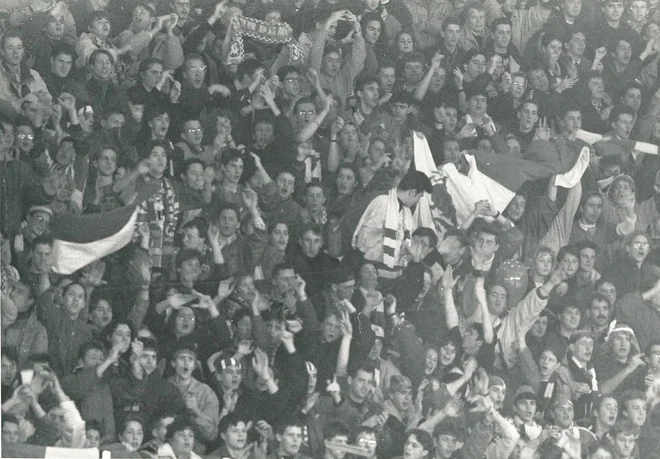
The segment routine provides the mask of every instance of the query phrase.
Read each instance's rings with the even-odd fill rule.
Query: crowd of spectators
[[[50,448],[97,448],[118,457],[257,459],[393,459],[583,459],[660,459],[660,131],[660,3],[651,0],[223,0],[4,0],[0,2],[0,158],[2,457],[43,457]],[[503,163],[550,169],[509,191],[508,204],[479,198],[467,218],[450,183],[452,174],[473,178],[477,166]],[[62,271],[64,253],[55,224],[76,215],[87,218],[88,264],[72,273]],[[95,258],[109,245],[103,222],[130,206],[135,209],[131,240]],[[535,153],[542,149],[570,153],[546,163]],[[561,177],[578,169],[580,155],[589,159],[570,186]],[[499,179],[480,176],[480,186]]]

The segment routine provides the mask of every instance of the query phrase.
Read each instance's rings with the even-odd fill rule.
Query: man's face
[[[559,317],[560,323],[566,330],[572,331],[577,329],[579,325],[581,316],[580,310],[574,306],[569,306],[561,313]]]
[[[140,358],[140,363],[144,370],[148,375],[152,373],[157,367],[158,362],[157,355],[156,351],[152,349],[145,349]]]
[[[34,144],[34,132],[30,126],[18,126],[16,130],[17,144],[19,149],[25,152],[29,152],[33,148]]]
[[[305,206],[310,212],[315,213],[322,211],[323,206],[325,202],[325,198],[323,188],[319,186],[310,186],[307,190],[305,196]]]
[[[645,424],[647,416],[647,408],[646,401],[642,399],[634,399],[628,401],[625,405],[623,411],[623,415],[638,427],[642,427]]]
[[[379,88],[385,93],[392,93],[393,89],[396,79],[396,75],[394,67],[381,67],[378,71]]]
[[[545,92],[549,91],[549,81],[545,71],[541,69],[538,69],[530,72],[529,77],[532,88],[538,91]]]
[[[370,108],[375,108],[378,106],[379,98],[379,83],[375,82],[364,85],[362,90],[358,91],[357,94],[363,104]]]
[[[302,443],[303,437],[302,429],[298,426],[289,426],[284,429],[283,434],[277,434],[276,437],[280,444],[280,452],[285,456],[295,456],[300,449]]]
[[[202,165],[198,163],[191,163],[185,173],[184,182],[189,189],[194,190],[201,191],[204,186],[204,169]]]
[[[487,109],[487,98],[483,95],[474,95],[469,99],[468,106],[468,114],[474,117],[479,117],[486,113]]]
[[[221,436],[225,443],[227,447],[231,450],[241,450],[245,447],[247,440],[247,433],[248,429],[246,425],[243,421],[239,421],[235,426],[229,426],[226,432],[221,434]]]
[[[414,48],[414,43],[413,39],[411,35],[407,33],[401,33],[397,41],[397,45],[399,52],[403,54],[412,52]]]
[[[222,386],[226,391],[238,389],[242,381],[242,373],[240,367],[236,366],[229,366],[219,372],[219,378]]]
[[[66,167],[72,164],[76,153],[74,149],[73,142],[69,141],[63,141],[60,145],[56,154],[56,162],[60,165]]]
[[[238,183],[242,175],[244,166],[243,160],[240,157],[228,163],[221,165],[221,169],[225,180],[230,183]]]
[[[623,3],[616,0],[609,0],[603,8],[603,12],[605,17],[607,21],[616,22],[621,20],[624,11],[624,7]]]
[[[618,405],[616,399],[611,397],[607,397],[601,404],[596,415],[597,419],[602,425],[607,426],[612,426],[616,421],[618,413]]]
[[[199,120],[189,120],[184,123],[184,127],[181,136],[183,140],[197,147],[201,145],[203,137],[203,129]]]
[[[5,61],[11,66],[16,66],[20,64],[22,60],[24,53],[24,47],[23,42],[20,38],[16,37],[12,37],[7,39],[2,50],[2,56]]]
[[[596,252],[593,248],[587,247],[589,248],[584,248],[579,251],[579,270],[583,272],[588,273],[592,272],[595,262],[596,256]]]
[[[185,20],[189,17],[190,9],[191,5],[190,0],[175,0],[170,3],[172,12],[176,13],[180,20]]]
[[[254,132],[255,144],[260,147],[264,148],[271,143],[274,139],[274,134],[275,134],[273,125],[269,122],[259,122],[255,127],[255,134]]]
[[[562,429],[570,427],[573,422],[574,416],[574,409],[572,404],[566,404],[556,406],[552,409],[555,422],[556,425]]]
[[[620,40],[616,48],[614,56],[616,63],[623,66],[627,66],[632,56],[632,47],[630,43],[624,40]]]
[[[514,197],[507,207],[504,212],[508,218],[515,222],[519,221],[522,217],[524,213],[526,205],[526,198],[522,195],[515,195]]]
[[[168,113],[163,113],[156,116],[149,121],[148,124],[151,129],[152,137],[159,139],[163,139],[166,137],[169,127],[170,123],[170,119]]]
[[[570,348],[574,356],[579,360],[583,362],[590,361],[593,353],[594,344],[594,340],[589,337],[583,337],[570,345]]]
[[[582,4],[582,0],[562,0],[562,7],[565,17],[570,18],[576,18],[580,13]]]
[[[495,235],[488,233],[481,232],[477,234],[475,242],[475,248],[481,252],[486,258],[486,259],[490,259],[499,248],[499,244],[497,243],[497,239]]]
[[[610,306],[606,301],[602,301],[597,299],[593,299],[590,306],[589,311],[589,315],[594,325],[601,328],[607,325],[609,321],[610,310]]]
[[[436,69],[433,74],[429,86],[429,90],[434,93],[438,93],[444,86],[446,81],[446,70],[441,67]]]
[[[294,98],[298,96],[300,92],[300,75],[296,72],[292,72],[287,74],[282,82],[282,88],[285,95],[289,98]]]
[[[422,80],[423,76],[423,62],[418,62],[412,61],[410,62],[406,62],[404,66],[404,78],[406,82],[411,85],[417,84]]]
[[[46,34],[51,38],[55,39],[59,39],[63,36],[64,32],[64,16],[62,15],[55,17],[51,15],[49,19],[49,22],[46,28]]]
[[[90,349],[85,353],[83,361],[83,368],[95,368],[99,366],[104,361],[105,357],[103,351],[99,349]]]
[[[586,223],[590,225],[596,224],[601,214],[603,205],[603,201],[600,196],[594,195],[595,196],[590,196],[580,208],[582,220]]]
[[[106,40],[110,34],[111,26],[110,22],[108,18],[100,18],[91,23],[89,27],[89,32],[97,37],[102,40]]]
[[[523,400],[516,401],[515,407],[515,411],[519,418],[525,423],[533,422],[537,409],[537,405],[536,400],[531,399]]]
[[[14,303],[19,313],[20,312],[27,312],[32,305],[34,301],[31,294],[29,286],[25,284],[21,281],[16,283],[11,289],[9,293],[9,297]]]
[[[449,459],[456,449],[457,444],[457,440],[455,435],[447,433],[443,433],[438,436],[435,442],[436,448],[436,453],[440,459]]]
[[[289,231],[287,225],[283,223],[276,224],[271,233],[271,245],[281,252],[284,252],[288,244],[289,238]]]
[[[603,79],[600,77],[594,77],[589,79],[588,86],[591,93],[591,97],[599,100],[603,98],[604,92],[604,88],[605,90]]]
[[[184,249],[199,250],[203,248],[205,240],[203,236],[199,234],[199,231],[197,227],[191,227],[185,228],[182,232],[182,244]]]
[[[179,279],[182,280],[196,282],[201,274],[201,270],[200,261],[196,258],[192,258],[182,261],[178,269]]]
[[[380,21],[376,20],[372,20],[367,23],[364,33],[366,42],[372,45],[375,45],[379,38],[381,34],[381,25]]]
[[[491,314],[498,316],[502,315],[507,309],[507,303],[508,295],[506,290],[503,286],[497,285],[493,285],[490,289],[487,296],[488,308]]]
[[[486,60],[484,55],[479,54],[472,57],[466,66],[466,71],[469,76],[473,79],[485,73],[486,69]]]
[[[183,78],[185,84],[195,89],[201,88],[204,83],[204,80],[207,68],[204,62],[200,59],[191,59],[186,62],[185,66],[185,70],[183,73]]]
[[[336,315],[332,314],[325,318],[322,324],[321,332],[322,338],[325,343],[331,343],[338,339],[341,335],[340,323]]]
[[[315,233],[311,231],[306,231],[302,236],[300,242],[301,247],[304,255],[308,258],[315,258],[319,253],[322,247],[323,239],[322,241],[322,236]]]
[[[193,430],[189,428],[185,428],[185,429],[175,432],[170,441],[170,445],[171,445],[176,457],[189,457],[192,452],[195,442],[195,434]]]
[[[545,380],[551,376],[558,367],[560,363],[557,358],[552,351],[546,350],[540,355],[539,360],[539,369],[541,377]]]
[[[278,187],[280,198],[284,199],[289,199],[292,195],[294,191],[295,179],[293,175],[289,173],[281,173],[277,178],[276,182]]]
[[[2,384],[7,386],[11,385],[16,378],[17,374],[17,363],[3,355],[0,364],[0,369],[2,370],[0,373],[0,379],[2,382]]]
[[[494,33],[494,38],[495,46],[501,49],[505,49],[508,48],[512,35],[511,26],[508,24],[501,24],[497,26],[497,27]]]
[[[568,52],[572,55],[577,57],[581,57],[584,53],[586,46],[586,39],[585,35],[581,32],[575,32],[571,38],[565,46]]]
[[[638,112],[642,102],[642,94],[640,89],[636,87],[632,88],[629,88],[623,96],[622,101],[625,105],[631,108],[636,112]]]
[[[615,358],[623,362],[626,362],[630,353],[631,349],[631,339],[630,335],[626,332],[615,332],[611,338],[611,346],[612,352]]]
[[[346,196],[351,194],[355,189],[357,179],[353,170],[347,168],[343,168],[338,171],[336,182],[338,194],[341,196]]]
[[[406,413],[410,407],[413,399],[412,390],[410,387],[405,387],[400,390],[396,391],[391,391],[390,394],[391,401],[395,408],[401,413]]]
[[[560,265],[568,277],[574,276],[577,271],[579,267],[579,259],[574,254],[570,253],[566,253],[560,261]]]
[[[375,457],[378,442],[375,433],[364,432],[357,435],[356,441],[357,445],[363,448],[367,448],[368,453],[367,457],[371,458]]]
[[[469,9],[467,17],[467,24],[470,29],[475,35],[480,36],[484,32],[485,26],[485,11],[481,10],[473,9]]]
[[[18,444],[20,441],[20,432],[19,425],[13,422],[2,422],[2,442],[6,444]]]
[[[561,121],[561,126],[563,131],[568,135],[572,135],[578,132],[581,128],[581,111],[568,111],[564,117]]]
[[[276,291],[283,295],[293,292],[293,287],[292,287],[295,276],[295,273],[293,269],[284,269],[279,271],[277,275],[273,279],[273,281]]]
[[[299,127],[305,126],[315,118],[316,114],[316,107],[313,103],[309,102],[305,102],[298,105],[296,115]]]
[[[347,454],[345,450],[331,446],[326,446],[326,452],[330,458],[335,459],[340,459],[344,458]],[[325,441],[329,441],[335,443],[346,445],[348,444],[348,436],[344,435],[336,435],[336,436]]]
[[[530,102],[526,102],[518,112],[518,116],[520,127],[523,132],[528,132],[533,129],[539,117],[538,114],[538,106],[535,104]]]
[[[90,311],[90,321],[97,329],[101,330],[111,322],[113,317],[113,313],[112,308],[107,300],[101,299],[96,305],[93,310]]]
[[[172,363],[172,367],[173,367],[176,374],[179,378],[186,379],[190,378],[195,367],[195,363],[196,359],[194,355],[190,353],[180,352],[182,353],[177,354]]]
[[[355,377],[349,377],[348,379],[350,394],[357,401],[364,400],[367,396],[373,385],[374,381],[374,374],[359,369]]]
[[[632,130],[634,122],[633,116],[627,113],[621,113],[618,118],[612,125],[614,132],[619,138],[624,139],[628,139]]]
[[[555,60],[561,55],[562,49],[562,44],[560,40],[551,40],[544,49],[544,53],[546,58],[550,61]]]
[[[488,393],[489,397],[493,403],[493,405],[496,410],[501,410],[504,400],[506,396],[506,386],[497,386],[493,386],[488,389]]]
[[[221,235],[226,238],[230,237],[235,234],[238,230],[240,222],[237,214],[234,209],[224,209],[221,213],[218,219],[218,224]]]
[[[610,302],[610,304],[616,304],[617,295],[616,286],[610,282],[604,282],[598,287],[596,291],[606,296]]]
[[[625,433],[618,433],[614,438],[612,443],[615,450],[619,457],[627,459],[632,457],[632,455],[635,445],[635,434],[626,435]]]
[[[35,236],[38,236],[45,233],[50,229],[51,217],[47,212],[35,211],[30,214],[27,218],[27,223],[29,231]],[[42,256],[47,256],[49,257],[52,250],[50,246],[46,244],[40,244],[34,249],[33,256],[37,262],[42,262]]]
[[[107,54],[103,53],[98,53],[95,57],[94,61],[92,64],[92,71],[95,77],[100,80],[104,81],[109,79],[112,72],[113,64],[111,58]]]
[[[322,69],[323,73],[330,77],[335,77],[340,71],[342,62],[341,57],[337,52],[330,52],[323,56]]]
[[[271,11],[266,14],[264,19],[267,23],[272,25],[275,24],[282,22],[281,13],[280,11]]]
[[[646,19],[648,12],[648,6],[646,1],[637,0],[630,3],[630,14],[635,22],[642,22]]]
[[[132,23],[137,30],[145,30],[150,27],[153,21],[149,10],[143,6],[139,6],[135,7],[132,13]]]
[[[653,345],[650,350],[650,352],[648,356],[649,365],[650,365],[652,369],[656,370],[660,369],[660,345]]]

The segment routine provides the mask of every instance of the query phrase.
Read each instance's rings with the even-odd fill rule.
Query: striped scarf
[[[401,208],[397,195],[397,188],[393,188],[389,190],[383,237],[383,263],[389,268],[394,268],[398,263],[398,259],[402,245],[409,242],[412,225],[412,215],[409,208],[405,207]],[[399,225],[400,221],[403,225],[399,231]],[[403,211],[402,220],[400,217]]]
[[[291,26],[286,23],[270,24],[264,21],[252,18],[241,16],[237,16],[233,21],[233,27],[234,35],[230,45],[229,52],[227,58],[227,64],[240,63],[244,57],[244,49],[243,34],[260,42],[268,44],[286,44],[290,50],[289,64],[303,59],[303,50],[296,40],[293,38]]]

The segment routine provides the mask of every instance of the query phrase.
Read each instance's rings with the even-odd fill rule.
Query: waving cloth
[[[572,142],[560,137],[552,141],[536,140],[530,144],[524,158],[515,157],[504,154],[477,152],[473,155],[467,154],[464,157],[470,167],[467,176],[458,172],[454,164],[444,164],[443,171],[447,176],[447,188],[455,206],[458,223],[461,224],[467,219],[474,208],[475,203],[481,200],[488,200],[498,212],[503,212],[518,190],[525,182],[547,178],[553,175],[563,175],[559,185],[580,179],[588,163],[588,152],[584,152],[584,144],[580,142]]]
[[[241,16],[237,16],[232,23],[234,35],[231,42],[227,60],[227,64],[233,64],[240,63],[244,57],[244,50],[243,35],[256,39],[257,41],[269,44],[286,44],[290,52],[289,64],[303,59],[303,52],[301,47],[293,37],[293,32],[291,27],[287,23],[269,24],[264,21],[252,18]]]

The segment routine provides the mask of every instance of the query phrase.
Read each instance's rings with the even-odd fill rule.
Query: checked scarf
[[[286,44],[289,48],[290,53],[289,64],[302,59],[303,55],[302,48],[293,37],[292,32],[292,28],[287,23],[269,24],[264,21],[252,18],[241,16],[236,16],[233,21],[234,36],[230,44],[230,48],[227,60],[227,64],[233,64],[240,63],[244,57],[244,50],[243,35],[256,39],[257,41],[269,44]]]

